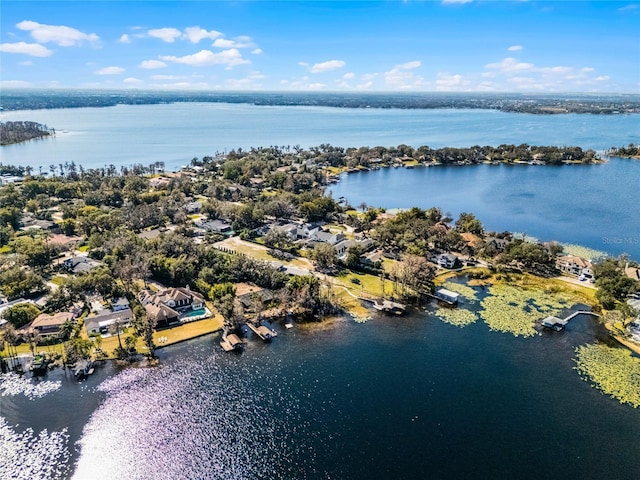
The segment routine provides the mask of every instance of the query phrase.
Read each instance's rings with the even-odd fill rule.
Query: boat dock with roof
[[[248,327],[259,337],[264,341],[270,341],[272,338],[277,336],[277,332],[275,330],[271,329],[266,326],[262,325],[256,326],[248,322]]]
[[[556,331],[562,331],[569,322],[571,320],[577,316],[583,314],[599,317],[599,315],[593,312],[585,310],[578,310],[569,315],[563,319],[558,318],[554,316],[550,316],[543,319],[541,323],[544,328],[548,328],[552,329]]]
[[[224,336],[220,344],[224,351],[228,352],[241,350],[244,344],[243,340],[239,336],[235,334],[229,334]]]

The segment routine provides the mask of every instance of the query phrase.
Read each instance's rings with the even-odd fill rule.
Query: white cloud
[[[535,66],[531,63],[519,62],[515,59],[511,57],[508,57],[499,62],[492,63],[485,65],[485,68],[495,70],[500,72],[509,74],[524,71],[532,70]]]
[[[245,36],[241,36],[233,40],[221,38],[216,39],[211,46],[218,48],[226,49],[231,48],[248,48],[253,46],[253,43],[250,37]]]
[[[167,64],[161,61],[157,60],[143,60],[138,66],[139,68],[148,69],[155,69],[167,67]]]
[[[86,41],[93,43],[97,42],[100,38],[94,33],[86,34],[74,28],[66,26],[58,26],[42,24],[32,21],[25,20],[17,24],[16,27],[21,30],[30,31],[31,36],[37,41],[43,43],[51,42],[64,47],[79,45]]]
[[[144,83],[141,79],[136,78],[132,77],[128,77],[123,80],[123,83],[129,85],[138,85]]]
[[[168,81],[169,80],[183,80],[188,78],[187,76],[169,75],[161,74],[157,74],[159,75],[153,75],[152,74],[151,79],[156,80]]]
[[[214,30],[208,31],[198,26],[191,27],[187,27],[182,37],[187,39],[193,43],[198,43],[204,39],[215,39],[223,35],[222,33]]]
[[[154,29],[148,30],[147,34],[151,37],[158,38],[162,40],[167,43],[173,43],[174,41],[182,36],[182,32],[180,30],[173,28],[162,28],[158,29]]]
[[[465,79],[461,75],[457,74],[451,74],[440,72],[437,77],[436,84],[436,90],[441,91],[465,91],[471,89],[471,82]]]
[[[204,90],[213,88],[206,82],[195,82],[183,81],[181,82],[168,83],[158,84],[152,84],[151,87],[159,89],[164,89],[169,90],[173,89],[188,90]]]
[[[306,62],[299,62],[298,64],[307,68],[312,73],[321,73],[337,69],[342,68],[347,64],[341,60],[329,60],[321,63],[317,63],[311,66]]]
[[[3,80],[1,81],[0,82],[0,87],[5,88],[24,88],[31,87],[32,83],[27,81],[17,80]]]
[[[251,51],[251,53],[255,55],[259,55],[263,53],[263,50],[259,48],[257,48]]]
[[[523,50],[523,46],[521,45],[515,45],[508,47],[507,51],[521,51]]]
[[[579,67],[562,65],[550,66],[538,66],[531,63],[520,62],[510,57],[497,62],[485,65],[486,71],[480,73],[480,78],[492,78],[491,86],[495,90],[509,91],[514,89],[524,91],[574,91],[584,90],[583,86],[599,87],[610,79],[607,75],[596,75],[593,67]]]
[[[182,56],[183,57],[169,56],[161,56],[160,58],[165,61],[196,66],[206,66],[222,64],[230,68],[238,65],[251,63],[250,61],[243,58],[240,52],[236,49],[229,49],[217,53],[207,50],[202,50],[194,54]]]
[[[16,43],[6,43],[0,44],[0,52],[22,54],[38,57],[46,57],[52,55],[53,52],[44,46],[36,43],[31,43],[20,42]]]
[[[411,71],[421,66],[421,61],[413,61],[399,64],[383,74],[384,78],[385,86],[391,89],[400,90],[424,89],[427,85],[423,77],[415,74]]]
[[[236,46],[236,42],[232,40],[220,38],[218,38],[213,42],[212,46],[219,48],[232,48]]]
[[[29,60],[25,60],[27,61],[23,61],[19,62],[19,65],[22,66],[30,66],[34,65],[33,61]]]
[[[123,73],[125,70],[124,68],[115,66],[108,66],[110,67],[105,67],[94,72],[95,74],[100,75],[115,75]]]
[[[352,72],[351,72],[344,74],[343,77],[346,80],[350,80],[355,78],[355,74]]]
[[[239,79],[229,79],[225,81],[226,88],[241,90],[254,90],[261,89],[263,85],[259,81],[267,77],[258,71],[255,71],[250,73],[247,77]]]
[[[131,43],[131,40],[128,34],[124,34],[119,38],[119,42],[121,43],[125,43],[127,44]]]

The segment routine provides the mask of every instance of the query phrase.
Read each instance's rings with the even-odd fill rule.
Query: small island
[[[39,139],[50,136],[55,135],[55,130],[49,128],[45,125],[31,121],[8,121],[6,122],[0,122],[0,146],[8,145],[20,143],[35,139]]]

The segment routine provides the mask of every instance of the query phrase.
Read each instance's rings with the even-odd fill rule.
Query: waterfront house
[[[591,262],[578,256],[566,255],[565,256],[561,256],[556,259],[556,268],[565,273],[579,276],[580,275],[587,275],[591,276],[593,275]]]
[[[138,299],[145,309],[148,316],[160,327],[180,322],[181,315],[194,310],[198,310],[204,308],[204,298],[198,293],[193,291],[188,287],[168,288],[158,292],[153,292],[150,290],[142,290],[138,295]]]
[[[482,239],[478,236],[470,232],[464,232],[460,234],[461,238],[465,241],[466,245],[473,250],[481,248],[482,244]]]
[[[498,251],[499,252],[503,251],[510,242],[510,240],[505,238],[491,237],[486,237],[485,242],[486,246],[496,248],[494,249]]]
[[[42,314],[37,317],[30,323],[17,330],[17,333],[22,335],[35,333],[43,337],[54,337],[60,334],[61,327],[65,322],[74,320],[74,316],[72,312],[60,312],[53,314]]]
[[[640,268],[634,267],[630,267],[628,263],[627,263],[625,267],[625,272],[626,276],[634,280],[639,281],[640,281]]]
[[[236,292],[236,299],[242,304],[245,309],[250,310],[254,307],[254,298],[259,297],[263,303],[267,303],[274,299],[273,293],[270,290],[262,288],[252,283],[246,283],[242,282],[234,284]]]
[[[450,253],[444,253],[446,254],[441,254],[438,258],[438,265],[442,267],[451,269],[455,267],[457,260],[458,260],[456,256]]]
[[[115,311],[109,310],[103,310],[85,318],[84,326],[89,335],[96,334],[106,334],[114,325],[118,324],[119,328],[130,327],[133,319],[133,313],[129,307]]]

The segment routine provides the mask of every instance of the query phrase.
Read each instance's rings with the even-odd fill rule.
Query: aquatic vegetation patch
[[[473,288],[461,283],[453,282],[446,282],[443,286],[444,288],[459,294],[463,296],[469,302],[473,301],[478,299],[477,295],[477,291]]]
[[[624,404],[629,404],[636,408],[640,407],[640,358],[633,357],[629,350],[609,347],[601,344],[592,344],[576,347],[576,370],[585,381],[591,381],[593,385],[604,393]]]
[[[578,245],[565,243],[561,243],[565,254],[572,255],[580,257],[587,259],[591,261],[610,256],[606,252]]]
[[[30,399],[38,398],[42,397],[51,392],[58,390],[61,386],[62,381],[42,381],[35,383],[30,379],[14,373],[0,374],[0,396],[8,396],[23,395]]]
[[[435,315],[444,322],[459,327],[464,327],[473,323],[479,318],[476,313],[463,308],[440,308]]]
[[[497,284],[490,287],[489,291],[490,295],[481,301],[483,309],[480,313],[481,317],[491,330],[510,333],[516,336],[533,336],[537,334],[535,327],[537,321],[547,316],[558,314],[562,309],[566,308],[571,299],[560,293],[545,292],[539,289],[524,289],[508,284]]]
[[[37,434],[30,428],[22,432],[17,432],[8,424],[4,418],[0,417],[0,478],[22,480],[39,480],[65,478],[68,473],[68,460],[70,456],[68,445],[69,437],[65,429],[60,432],[50,432],[44,430]]]
[[[369,315],[352,315],[353,320],[357,323],[365,323],[373,318]]]

